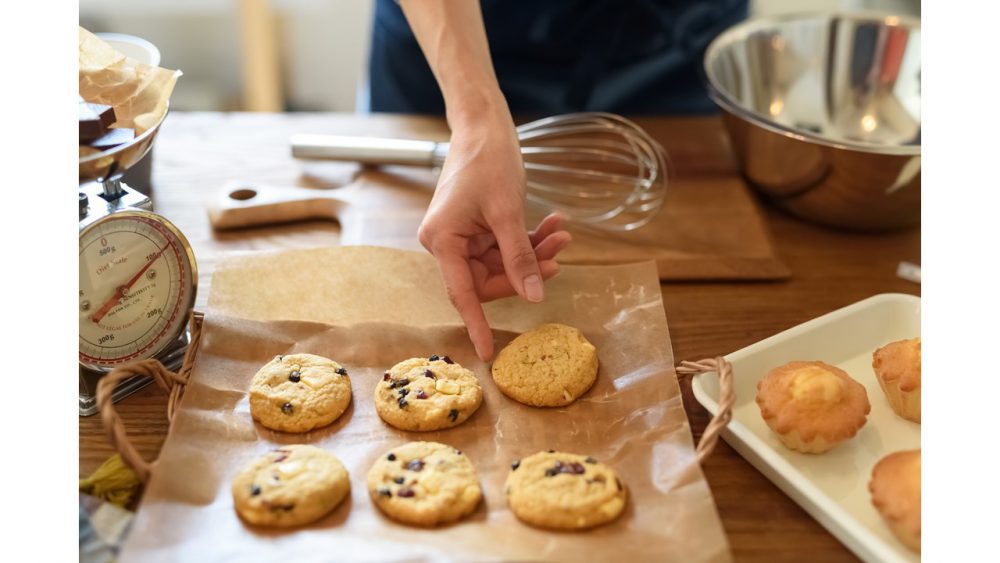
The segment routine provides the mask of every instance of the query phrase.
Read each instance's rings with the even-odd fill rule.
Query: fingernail
[[[525,298],[532,302],[541,302],[544,298],[544,288],[540,276],[533,274],[525,278],[523,284],[524,284]]]

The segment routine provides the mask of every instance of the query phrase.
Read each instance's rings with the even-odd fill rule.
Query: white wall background
[[[241,110],[242,72],[236,0],[80,0],[80,24],[94,32],[118,32],[141,36],[157,45],[162,55],[161,66],[181,69],[184,73],[171,100],[172,107],[182,110]],[[357,97],[365,78],[373,0],[270,0],[278,20],[286,106],[288,110],[354,111],[358,108]],[[920,0],[750,0],[751,16],[803,11],[868,9],[920,15]]]

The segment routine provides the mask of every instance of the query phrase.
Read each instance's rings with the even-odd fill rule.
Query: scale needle
[[[90,319],[95,323],[99,323],[104,316],[120,301],[125,294],[160,256],[170,245],[169,241],[163,248],[159,249],[135,275],[126,283],[118,287],[112,296]]]

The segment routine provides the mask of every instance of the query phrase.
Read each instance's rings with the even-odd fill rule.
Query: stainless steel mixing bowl
[[[918,18],[864,14],[821,14],[772,17],[750,20],[730,28],[714,40],[705,52],[704,67],[711,97],[719,106],[741,169],[747,180],[785,209],[802,218],[829,226],[858,230],[890,230],[916,225],[920,217],[920,22]]]

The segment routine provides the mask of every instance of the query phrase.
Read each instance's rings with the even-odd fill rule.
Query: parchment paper
[[[158,123],[166,111],[168,101],[180,72],[149,65],[127,57],[82,27],[79,27],[79,95],[88,102],[110,105],[115,109],[116,120],[114,128],[133,128],[137,136]]]
[[[432,258],[427,254],[369,247],[347,247],[246,257],[218,264],[192,379],[164,445],[123,552],[122,561],[275,561],[406,560],[727,561],[730,552],[707,484],[698,466],[676,379],[656,268],[652,262],[619,266],[568,266],[547,285],[547,300],[539,306],[511,298],[489,304],[488,313],[499,347],[540,322],[555,321],[578,326],[597,347],[601,366],[596,384],[579,401],[565,408],[541,409],[524,406],[503,396],[493,384],[488,365],[478,361],[458,318],[448,303]],[[588,454],[616,468],[629,491],[625,514],[610,525],[583,532],[555,532],[522,525],[507,508],[502,487],[512,460],[549,448]],[[352,488],[348,501],[317,523],[291,531],[272,531],[243,524],[231,506],[230,481],[247,462],[280,444],[311,443],[335,453],[350,471]],[[439,441],[461,449],[476,466],[485,498],[474,514],[454,525],[428,530],[392,523],[371,504],[366,488],[366,474],[375,459],[394,446],[413,440]],[[352,405],[332,426],[302,435],[272,432],[251,421],[246,393],[253,373],[276,353],[309,352],[334,358],[349,369],[354,393]],[[484,405],[463,425],[443,431],[423,433],[398,431],[379,420],[372,402],[374,385],[385,369],[404,358],[446,353],[478,375],[484,391]]]

